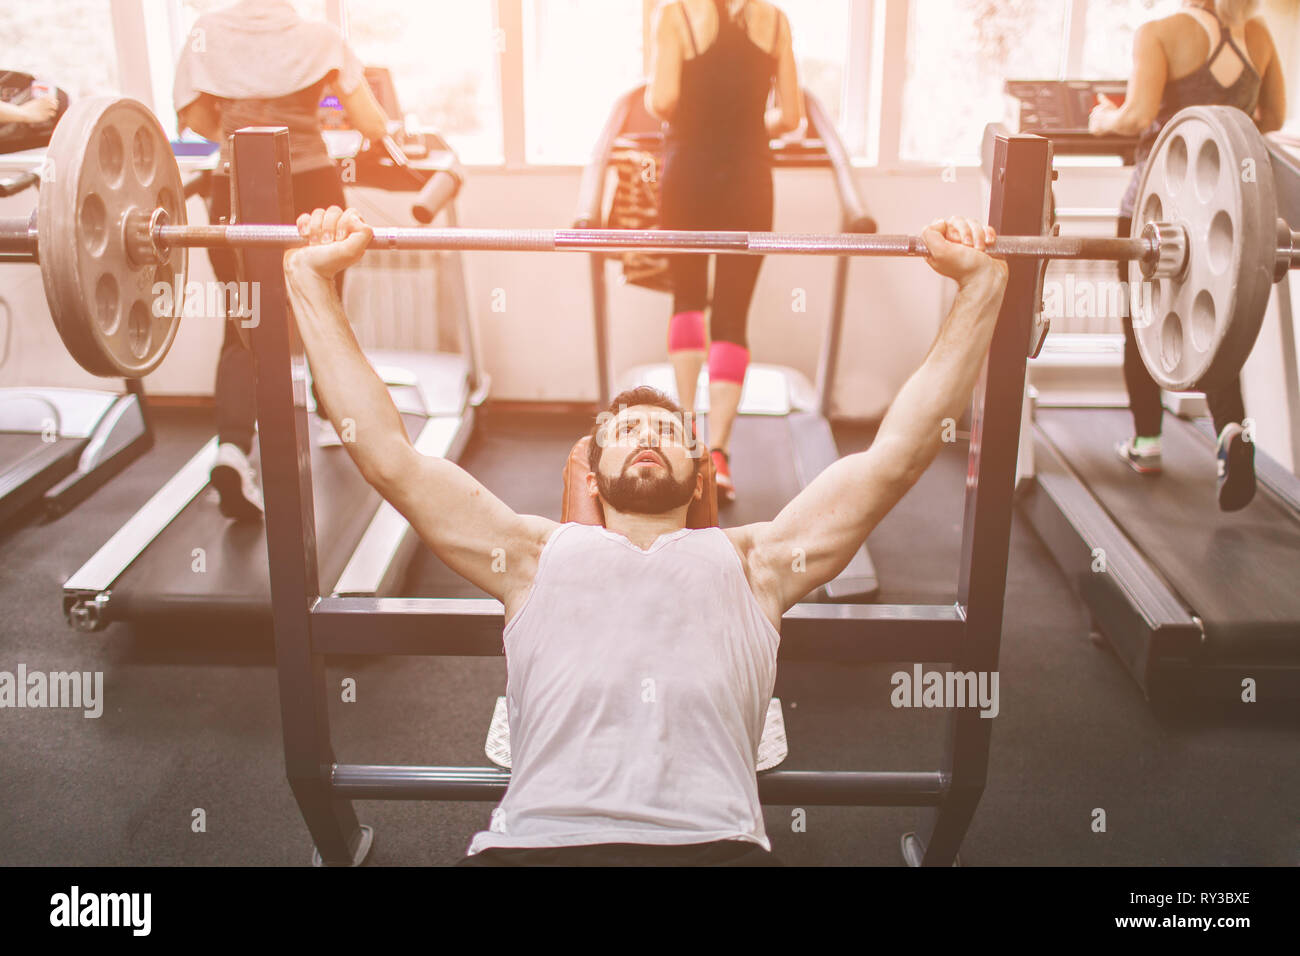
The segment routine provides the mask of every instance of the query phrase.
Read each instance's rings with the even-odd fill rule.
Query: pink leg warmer
[[[688,350],[703,350],[706,346],[704,316],[703,311],[685,311],[673,315],[669,323],[668,342],[668,350],[672,352]]]
[[[714,341],[711,345],[708,358],[709,377],[711,381],[725,381],[743,385],[746,370],[749,363],[750,355],[747,349],[735,343],[727,341]]]

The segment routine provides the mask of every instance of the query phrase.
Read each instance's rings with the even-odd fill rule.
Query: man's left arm
[[[871,531],[917,481],[941,449],[946,425],[960,418],[968,404],[989,348],[1005,286],[1006,266],[979,252],[994,234],[967,220],[953,219],[933,225],[923,233],[933,269],[958,281],[957,296],[924,363],[906,382],[889,409],[870,448],[837,461],[823,471],[770,522],[748,526],[733,538],[745,561],[752,585],[783,613],[811,591],[834,578],[847,565]]]

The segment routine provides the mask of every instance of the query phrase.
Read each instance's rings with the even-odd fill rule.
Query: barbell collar
[[[1284,219],[1277,218],[1277,234],[1278,238],[1274,272],[1274,282],[1280,282],[1286,277],[1290,269],[1300,265],[1300,233],[1291,230],[1288,222]]]
[[[36,256],[38,251],[37,211],[34,209],[29,219],[0,219],[0,252],[6,256],[21,255]]]
[[[1164,222],[1149,222],[1143,227],[1142,238],[1150,243],[1155,252],[1154,256],[1139,259],[1140,269],[1145,279],[1160,278],[1180,278],[1186,269],[1189,252],[1187,230],[1181,225]]]

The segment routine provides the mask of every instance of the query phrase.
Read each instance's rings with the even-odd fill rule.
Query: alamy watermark
[[[1080,278],[1071,273],[1066,273],[1063,279],[1046,279],[1043,284],[1042,315],[1047,318],[1119,318],[1132,317],[1135,325],[1142,327],[1155,315],[1155,283],[1143,281],[1136,284],[1116,279],[1102,279]]]
[[[894,687],[890,700],[894,708],[950,708],[979,707],[981,718],[994,718],[999,712],[999,672],[924,671],[919,663],[914,665],[911,672],[903,671],[895,672],[891,677],[891,683]]]
[[[651,419],[648,430],[648,442],[651,447],[657,447],[662,444],[678,444],[684,447],[689,457],[697,457],[703,454],[706,447],[703,441],[698,438],[695,427],[695,416],[694,412],[676,413],[665,410],[657,425]],[[633,443],[623,429],[638,429],[641,423],[635,419],[626,419],[621,427],[611,428],[611,424],[617,422],[630,406],[621,403],[617,411],[602,411],[597,415],[595,441],[599,448]]]
[[[56,893],[51,898],[50,926],[62,928],[93,927],[129,927],[135,937],[148,936],[151,931],[151,894],[146,892],[120,893],[95,893],[83,892],[74,884],[68,893]]]
[[[87,719],[98,719],[103,714],[103,672],[56,672],[28,671],[25,664],[19,664],[16,672],[0,671],[0,708],[53,708],[82,709]]]
[[[182,286],[179,274],[172,283],[159,281],[153,285],[153,313],[156,318],[177,315],[176,304],[181,303],[180,317],[191,319],[195,318],[238,319],[243,328],[256,328],[260,323],[260,283],[245,281],[224,282],[213,280],[201,282],[193,279]]]

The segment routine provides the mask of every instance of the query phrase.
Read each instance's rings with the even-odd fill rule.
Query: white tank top
[[[543,549],[531,592],[504,632],[508,673],[507,698],[512,760],[512,779],[487,831],[476,833],[468,850],[472,855],[490,847],[543,847],[613,843],[676,845],[734,839],[752,842],[770,850],[757,791],[756,756],[775,679],[779,635],[753,596],[737,552],[720,528],[686,529],[660,536],[646,552],[604,527],[567,523],[555,530]]]

